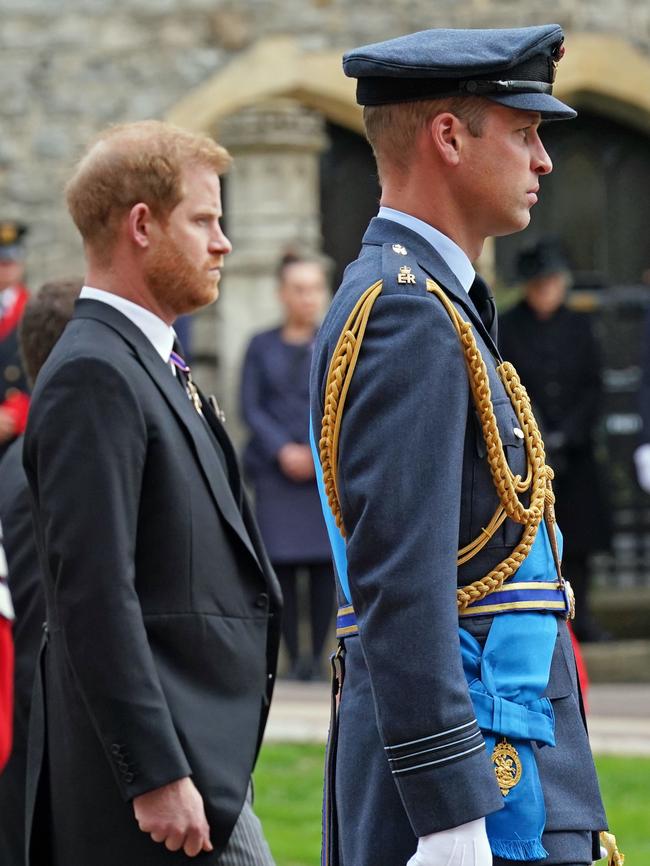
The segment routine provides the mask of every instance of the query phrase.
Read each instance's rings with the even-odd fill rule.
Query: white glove
[[[481,818],[460,826],[435,833],[419,838],[417,850],[405,866],[492,866],[493,860],[485,826],[485,818]]]
[[[646,493],[650,493],[650,444],[646,443],[638,447],[634,453],[634,461],[639,485]]]

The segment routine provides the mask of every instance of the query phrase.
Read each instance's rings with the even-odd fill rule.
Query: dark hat
[[[562,27],[554,24],[526,28],[473,30],[432,29],[357,48],[343,55],[343,68],[346,76],[357,78],[357,103],[369,106],[453,96],[474,95],[484,96],[508,107],[539,112],[545,120],[574,118],[577,112],[551,95],[558,62],[564,54]]]
[[[23,239],[28,230],[26,225],[20,222],[11,220],[0,220],[0,260],[11,261],[22,260],[24,257],[24,248]]]
[[[548,236],[541,239],[534,244],[521,250],[517,256],[516,263],[517,278],[524,282],[549,275],[570,271],[569,264],[562,244],[557,238]]]

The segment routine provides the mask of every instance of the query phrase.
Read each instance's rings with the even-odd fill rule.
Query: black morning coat
[[[172,854],[137,828],[131,799],[189,774],[203,798],[215,853],[203,853],[190,862],[216,864],[242,807],[266,722],[276,666],[281,596],[245,498],[233,449],[223,427],[205,401],[201,418],[172,372],[142,332],[116,309],[84,298],[38,377],[25,438],[24,462],[32,494],[37,543],[45,580],[47,630],[33,702],[27,791],[28,835],[31,840],[31,863],[64,866],[152,866],[189,862],[183,852]]]
[[[511,469],[524,477],[526,461],[517,418],[496,371],[494,343],[475,306],[444,261],[420,235],[390,220],[372,219],[358,259],[349,266],[317,339],[311,376],[312,420],[318,439],[329,360],[349,314],[362,292],[383,278],[383,290],[372,310],[345,406],[339,444],[338,487],[346,538],[348,576],[360,634],[345,640],[346,676],[341,699],[335,786],[338,841],[330,863],[342,866],[404,865],[415,850],[418,837],[461,825],[502,808],[502,797],[486,748],[477,749],[475,714],[462,668],[456,589],[485,575],[514,550],[523,528],[508,518],[476,558],[458,569],[456,554],[486,527],[498,503],[457,334],[441,302],[425,288],[430,277],[442,286],[465,320],[470,321],[488,371],[495,415]],[[579,708],[573,652],[565,620],[557,618],[558,633],[546,696],[551,699],[556,719],[556,747],[534,748],[546,806],[545,864],[592,862],[593,832],[606,826],[590,749]],[[416,743],[408,771],[391,772],[388,748]],[[491,616],[461,622],[481,642],[488,634]],[[410,268],[413,284],[399,280],[402,267]]]
[[[0,521],[9,574],[9,586],[15,611],[13,634],[15,655],[13,737],[11,756],[4,770],[0,775],[0,861],[3,866],[24,866],[25,830],[25,787],[28,722],[34,674],[42,633],[42,624],[45,618],[45,608],[40,570],[34,537],[30,494],[22,462],[23,436],[10,444],[0,462]]]

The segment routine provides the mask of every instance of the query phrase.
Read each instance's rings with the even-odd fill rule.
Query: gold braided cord
[[[497,369],[523,432],[528,466],[527,475],[524,479],[512,472],[508,464],[493,408],[488,372],[469,323],[465,321],[440,287],[432,280],[427,280],[427,290],[441,301],[457,333],[464,354],[470,387],[486,444],[488,465],[500,503],[489,523],[473,541],[458,552],[457,565],[463,565],[477,555],[507,518],[524,525],[522,536],[514,550],[486,576],[457,591],[457,603],[460,611],[499,588],[521,565],[530,551],[540,524],[545,514],[554,544],[552,470],[546,465],[543,442],[525,389],[511,364],[504,362]],[[337,486],[338,444],[345,401],[373,305],[382,290],[383,284],[380,280],[367,289],[359,299],[347,320],[333,354],[326,383],[324,412],[319,447],[325,489],[329,504],[341,534],[346,536],[342,518]],[[520,498],[520,494],[530,492],[530,501],[527,507]]]
[[[329,505],[341,534],[346,537],[339,501],[337,485],[338,447],[343,410],[371,310],[382,289],[383,283],[380,279],[365,291],[358,300],[347,320],[335,348],[330,365],[326,385],[324,409],[319,444],[319,452],[322,469],[324,486]]]
[[[545,511],[548,493],[552,496],[550,489],[552,472],[546,465],[543,442],[531,408],[529,397],[513,366],[507,362],[500,363],[497,370],[524,434],[530,483],[524,487],[521,477],[513,473],[508,464],[493,408],[488,372],[472,331],[471,324],[465,321],[440,287],[432,280],[427,280],[427,289],[442,302],[458,334],[465,357],[470,387],[486,444],[488,464],[500,504],[490,525],[500,525],[505,518],[500,512],[501,507],[506,516],[525,527],[519,542],[510,554],[484,577],[457,591],[458,607],[462,611],[471,603],[480,600],[501,587],[505,580],[517,571],[530,551]],[[464,563],[487,543],[487,528],[471,546],[470,554],[463,557]],[[527,508],[517,494],[530,490],[530,504]]]

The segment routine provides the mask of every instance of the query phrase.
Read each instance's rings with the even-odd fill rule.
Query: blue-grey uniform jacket
[[[415,850],[418,837],[456,826],[501,809],[503,797],[477,725],[461,662],[456,589],[485,575],[510,553],[521,537],[523,527],[507,519],[480,554],[459,569],[456,554],[487,526],[498,504],[457,334],[441,302],[426,290],[427,277],[437,281],[472,327],[489,372],[495,414],[511,468],[525,476],[525,447],[515,431],[519,423],[496,371],[496,348],[468,295],[442,259],[420,235],[392,221],[376,218],[369,225],[358,260],[349,266],[317,338],[311,379],[312,423],[318,440],[323,412],[324,391],[331,355],[353,306],[365,290],[382,278],[384,289],[374,305],[348,395],[340,433],[337,487],[346,533],[350,591],[360,635],[346,639],[346,677],[341,700],[335,786],[339,861],[343,866],[403,866]],[[591,863],[592,832],[607,826],[580,709],[574,659],[565,621],[558,618],[558,634],[547,692],[555,712],[557,746],[535,748],[546,807],[546,863]],[[463,620],[463,625],[481,641],[488,633],[491,617]],[[397,754],[408,756],[393,773],[387,757]],[[414,283],[397,281],[403,266],[416,278]]]

